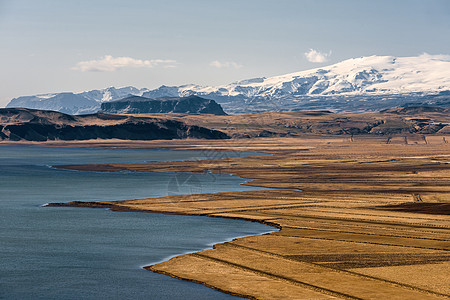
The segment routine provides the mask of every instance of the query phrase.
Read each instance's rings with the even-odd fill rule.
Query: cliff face
[[[181,97],[170,97],[154,99],[137,96],[131,96],[123,99],[110,102],[106,102],[101,105],[101,111],[109,113],[130,114],[159,113],[178,113],[203,114],[226,115],[221,106],[213,100],[205,99],[197,96]]]
[[[400,135],[404,136],[416,135],[419,139],[423,139],[423,135],[432,134],[443,135],[442,139],[446,144],[449,139],[444,136],[450,134],[450,108],[428,107],[403,107],[376,113],[348,114],[338,114],[327,111],[301,112],[264,113],[241,115],[226,115],[176,114],[126,115],[102,113],[74,116],[52,111],[47,111],[9,108],[0,110],[0,140],[26,140],[35,141],[58,140],[115,139],[141,140],[194,138],[213,139],[268,137],[281,137],[288,136],[295,137],[312,134],[317,135],[370,135],[383,136]]]
[[[101,113],[91,115],[73,116],[51,111],[44,111],[25,109],[10,109],[0,109],[0,140],[8,140],[17,141],[21,140],[34,141],[61,140],[115,139],[138,140],[171,139],[196,138],[207,139],[225,139],[229,137],[223,132],[193,125],[188,125],[180,121],[155,118],[140,118],[105,114]]]

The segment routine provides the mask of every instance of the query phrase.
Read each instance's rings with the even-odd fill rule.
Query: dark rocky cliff
[[[159,113],[178,113],[203,114],[226,115],[221,106],[213,100],[205,99],[197,96],[181,97],[170,97],[154,99],[136,96],[132,96],[116,101],[102,103],[100,111],[109,113],[130,114]]]
[[[223,132],[199,126],[185,124],[184,122],[172,120],[168,120],[156,118],[140,118],[100,113],[96,114],[79,116],[72,116],[57,112],[26,109],[0,109],[0,140],[8,140],[17,141],[21,140],[34,141],[61,140],[115,139],[137,140],[172,139],[194,138],[209,139],[225,139],[229,136]]]

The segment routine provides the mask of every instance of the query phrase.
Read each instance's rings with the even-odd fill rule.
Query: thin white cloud
[[[242,65],[232,61],[226,62],[221,62],[217,60],[214,60],[216,61],[212,61],[209,65],[212,67],[219,68],[230,68],[239,69],[243,67]]]
[[[305,53],[304,54],[308,61],[315,63],[322,63],[328,61],[328,59],[331,55],[331,51],[328,53],[322,53],[316,50],[312,49]]]
[[[85,61],[78,62],[76,66],[71,69],[83,72],[112,72],[120,69],[127,68],[152,68],[158,66],[162,66],[168,68],[175,67],[177,61],[173,60],[166,60],[160,59],[146,60],[136,59],[129,57],[114,57],[110,55],[107,55],[97,60],[93,60]]]
[[[450,61],[450,55],[438,54],[430,54],[425,52],[418,56],[419,57],[429,59],[434,59]]]

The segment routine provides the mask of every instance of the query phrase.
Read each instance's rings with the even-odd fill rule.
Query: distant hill
[[[405,107],[395,108],[381,111],[384,113],[390,113],[408,115],[415,115],[427,113],[431,113],[446,114],[450,116],[450,107],[445,107],[425,106],[407,106]]]
[[[194,125],[188,125],[181,121],[159,118],[143,118],[121,115],[99,113],[90,115],[74,116],[52,111],[47,111],[18,108],[6,108],[0,110],[0,140],[25,141],[70,140],[110,139],[142,140],[195,138],[206,139],[225,139],[229,137],[223,132]]]
[[[193,95],[214,100],[221,105],[226,113],[235,114],[275,111],[296,111],[329,110],[346,113],[367,112],[375,112],[385,109],[403,106],[443,106],[450,107],[450,56],[424,54],[414,57],[373,56],[348,59],[332,65],[278,76],[247,79],[220,86],[204,86],[193,84],[174,86],[162,86],[156,89],[139,89],[132,87],[110,88],[79,93],[59,93],[20,97],[11,100],[7,107],[21,107],[52,110],[73,114],[96,113],[100,108],[101,104],[127,97],[131,95],[154,99],[164,97],[185,97]]]
[[[101,111],[109,113],[128,114],[162,113],[179,113],[202,114],[225,115],[225,113],[220,105],[213,100],[205,99],[197,96],[179,97],[169,97],[154,99],[137,96],[130,96],[123,99],[107,102],[101,104]]]

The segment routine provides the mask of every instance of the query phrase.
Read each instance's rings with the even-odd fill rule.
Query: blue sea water
[[[185,151],[54,148],[30,146],[0,145],[0,299],[223,299],[236,298],[199,285],[143,270],[142,266],[154,264],[176,255],[208,248],[213,244],[241,236],[258,234],[273,231],[271,227],[256,223],[216,218],[108,211],[103,209],[47,207],[41,205],[51,202],[124,200],[169,195],[259,189],[240,185],[246,180],[228,175],[172,173],[83,172],[55,169],[49,166],[62,164],[109,163],[155,161],[194,160],[227,156],[247,156],[255,153]]]

